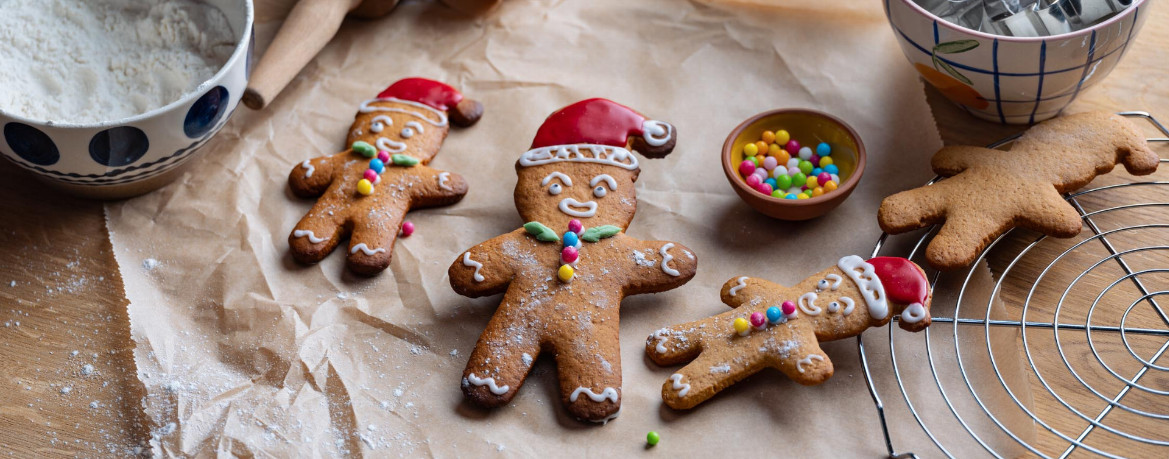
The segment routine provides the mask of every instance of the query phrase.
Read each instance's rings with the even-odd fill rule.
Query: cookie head
[[[578,102],[553,113],[538,130],[530,149],[516,163],[518,178],[514,199],[521,216],[527,221],[538,221],[555,228],[573,219],[580,219],[585,226],[614,225],[625,228],[632,219],[636,208],[636,193],[633,185],[640,171],[639,160],[630,149],[636,150],[649,157],[661,157],[671,152],[676,142],[676,129],[668,123],[647,119],[632,109],[608,100],[596,98]]]
[[[347,144],[361,140],[392,154],[406,154],[426,163],[437,153],[452,124],[463,127],[473,125],[483,114],[482,105],[470,99],[466,99],[455,89],[440,82],[419,78],[407,78],[397,82],[378,94],[377,98],[364,102],[358,112],[349,133]]]
[[[570,163],[569,162],[517,168],[518,179],[514,195],[516,206],[524,221],[537,221],[554,228],[564,228],[572,218],[580,220],[585,227],[612,225],[626,228],[632,219],[636,209],[636,194],[634,185],[639,171],[592,163]]]

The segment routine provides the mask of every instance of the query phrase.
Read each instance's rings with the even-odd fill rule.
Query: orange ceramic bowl
[[[727,137],[722,149],[722,162],[725,175],[735,192],[751,207],[764,214],[778,219],[796,221],[812,219],[825,214],[840,205],[852,192],[862,177],[866,164],[866,151],[858,134],[848,125],[836,117],[811,109],[778,109],[757,114],[738,125]],[[837,189],[818,197],[798,200],[778,198],[763,194],[749,187],[738,171],[739,164],[744,160],[743,146],[760,139],[765,130],[777,131],[781,129],[786,130],[795,139],[812,148],[821,142],[827,142],[832,148],[831,158],[840,170],[838,174],[842,180]]]

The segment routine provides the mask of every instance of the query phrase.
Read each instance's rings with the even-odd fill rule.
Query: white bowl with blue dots
[[[54,123],[29,119],[0,111],[0,155],[53,185],[79,195],[105,199],[126,197],[141,194],[165,185],[178,175],[206,142],[222,128],[238,106],[251,72],[254,43],[253,30],[254,11],[252,0],[204,0],[224,12],[237,40],[235,49],[226,63],[214,76],[178,100],[156,109],[128,118],[89,124]]]

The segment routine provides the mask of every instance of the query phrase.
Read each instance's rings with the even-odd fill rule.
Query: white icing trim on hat
[[[888,305],[885,297],[885,293],[880,278],[876,275],[874,266],[858,256],[850,255],[839,260],[838,267],[858,286],[869,309],[870,316],[876,320],[884,320],[888,315]]]
[[[529,150],[522,155],[519,161],[520,166],[527,167],[562,162],[581,162],[605,164],[623,168],[629,170],[634,170],[638,168],[638,160],[630,151],[624,148],[595,144],[574,144],[572,145],[560,145],[537,148]]]
[[[666,144],[672,136],[673,126],[666,122],[655,120],[645,120],[642,125],[643,133],[643,138],[647,145],[658,147]]]
[[[449,123],[447,116],[444,112],[424,104],[412,101],[395,98],[377,98],[364,101],[360,107],[359,113],[369,113],[377,111],[381,111],[401,113],[412,115],[424,120],[432,125],[439,127],[445,126]],[[376,102],[392,102],[412,106],[429,112],[437,116],[440,121],[436,122],[421,112],[413,111],[395,107],[384,107],[370,105]]]

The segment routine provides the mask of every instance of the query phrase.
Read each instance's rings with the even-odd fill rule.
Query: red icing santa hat
[[[439,120],[439,125],[446,125],[448,112],[452,123],[459,126],[464,127],[474,124],[482,116],[483,108],[481,104],[471,99],[466,99],[458,90],[444,83],[424,78],[405,78],[394,83],[378,94],[376,101],[391,101],[409,105],[437,116]],[[432,118],[420,112],[408,112],[424,119]],[[368,104],[362,106],[364,112],[367,108],[376,109]]]
[[[549,116],[538,130],[530,149],[520,157],[519,164],[524,167],[564,161],[601,163],[631,170],[638,168],[638,160],[626,147],[631,144],[634,149],[651,158],[662,157],[671,152],[676,142],[676,129],[671,125],[662,121],[650,120],[630,108],[603,98],[594,98],[581,101],[565,107]]]
[[[917,328],[919,322],[924,322],[921,327],[929,323],[930,284],[923,270],[910,260],[898,257],[876,257],[866,261],[856,256],[843,257],[837,265],[860,289],[873,319],[882,320],[889,316],[889,301],[907,305],[901,313],[902,328]]]

